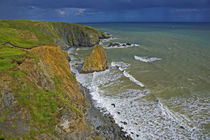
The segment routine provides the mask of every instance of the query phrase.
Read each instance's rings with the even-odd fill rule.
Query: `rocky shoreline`
[[[85,113],[84,111],[85,117],[85,118],[90,126],[92,131],[91,132],[91,136],[103,138],[107,140],[132,140],[132,138],[131,137],[126,135],[126,134],[127,133],[122,130],[123,128],[118,125],[110,114],[106,114],[99,108],[95,107],[95,102],[92,98],[92,96],[90,93],[89,89],[85,87],[80,83],[80,93],[87,99],[90,104],[89,108],[86,108]],[[102,46],[99,45],[94,47],[90,56],[86,57],[85,62],[79,67],[77,67],[78,72],[83,73],[88,70],[89,73],[96,71],[102,71],[108,68],[106,55]],[[90,66],[86,69],[80,70],[85,67],[84,66],[85,65]],[[104,68],[97,69],[99,65],[104,66]],[[69,54],[68,59],[69,63],[71,59]],[[98,59],[97,63],[94,61]]]
[[[87,110],[85,114],[85,116],[88,122],[91,126],[93,130],[93,136],[99,136],[107,140],[131,140],[133,139],[129,136],[126,136],[126,132],[124,132],[120,126],[116,124],[114,119],[113,118],[110,114],[105,114],[99,110],[99,109],[94,106],[94,101],[91,97],[89,90],[81,85],[80,86],[80,92],[87,98],[90,103],[90,107]]]

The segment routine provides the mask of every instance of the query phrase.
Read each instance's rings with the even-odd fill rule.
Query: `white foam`
[[[209,98],[200,98],[196,96],[193,96],[187,99],[181,98],[183,99],[172,98],[168,101],[172,107],[180,108],[180,111],[184,113],[181,116],[182,122],[183,122],[192,128],[191,131],[191,139],[200,139],[201,132],[202,130],[202,138],[204,139],[208,139],[209,137],[209,132],[204,129],[203,130],[203,125],[208,124],[210,123],[210,119],[209,114],[210,113],[209,108],[210,104],[209,102]],[[189,117],[186,117],[187,116]]]
[[[99,43],[100,45],[104,45],[102,44],[109,42],[113,40],[116,40],[118,38],[111,37],[106,39],[101,39]]]
[[[152,57],[150,58],[146,57],[134,56],[134,59],[137,60],[144,62],[151,62],[155,61],[162,60],[162,58]]]
[[[125,71],[125,70],[131,65],[123,62],[112,62],[111,65],[113,67],[118,67],[119,70],[122,71],[124,76],[128,78],[133,82],[141,87],[144,87],[144,85],[139,81],[135,79],[132,75]]]
[[[123,130],[127,132],[134,140],[147,139],[156,139],[160,138],[167,139],[171,138],[172,139],[188,139],[191,135],[193,130],[189,129],[184,125],[185,130],[180,128],[180,121],[176,118],[171,116],[177,115],[161,103],[157,104],[157,103],[152,101],[148,101],[142,98],[143,97],[149,95],[150,92],[146,90],[138,90],[128,89],[124,92],[118,95],[110,97],[111,96],[104,96],[105,91],[99,90],[98,87],[93,85],[95,92],[91,92],[92,97],[97,103],[97,107],[102,108],[106,111],[112,115],[118,125],[123,128]],[[115,105],[115,107],[112,106],[113,102]],[[126,124],[122,123],[126,121]],[[181,123],[182,127],[183,125],[182,121]],[[139,134],[138,138],[136,134]],[[197,139],[197,137],[191,139]]]
[[[163,101],[159,99],[159,102],[150,98],[153,97],[148,89],[129,89],[120,85],[121,77],[126,74],[128,77],[132,77],[135,79],[128,79],[138,82],[132,75],[126,72],[126,70],[130,65],[126,63],[122,62],[112,62],[110,69],[102,72],[95,72],[91,74],[79,74],[77,71],[76,78],[81,84],[89,89],[93,100],[95,100],[95,106],[106,112],[111,114],[118,125],[123,128],[123,130],[135,140],[150,139],[195,139],[208,138],[208,133],[203,137],[200,131],[203,129],[196,129],[203,124],[196,124],[201,121],[199,119],[203,117],[205,121],[209,121],[208,120],[209,115],[200,117],[201,111],[208,112],[209,105],[204,104],[200,106],[199,101],[195,101],[191,99],[186,103],[185,101],[174,99]],[[191,118],[185,114],[181,114],[177,112],[172,111],[169,107],[166,106],[165,102],[170,103],[176,108],[178,106],[182,106],[178,108],[182,108],[184,105],[182,112],[188,112],[192,113]],[[147,100],[146,96],[149,96],[149,100]],[[188,107],[189,110],[183,110]],[[115,70],[117,66],[119,70]],[[111,104],[115,103],[115,107]],[[74,59],[74,61],[80,61],[78,60]],[[72,65],[75,63],[71,61]],[[184,129],[180,128],[182,125]],[[192,121],[197,120],[192,123]],[[204,102],[208,102],[208,100]],[[128,124],[122,123],[124,122]],[[118,71],[121,70],[122,72]]]
[[[124,76],[127,77],[133,82],[140,86],[140,87],[144,87],[144,86],[141,82],[137,80],[131,75],[125,71],[123,71]]]
[[[81,48],[76,48],[77,52],[79,50],[88,50],[93,48],[89,47],[79,47]]]
[[[178,122],[176,123],[183,127],[189,131],[191,131],[194,129],[187,124],[191,121],[186,117],[186,116],[178,114],[178,113],[173,112],[173,111],[168,109],[168,107],[167,107],[161,103],[160,99],[159,102],[158,101],[161,110],[163,114],[164,115],[168,117],[176,122]]]
[[[131,65],[126,63],[125,63],[121,61],[122,62],[111,62],[111,66],[114,67],[118,67],[120,71],[122,71],[126,69]]]

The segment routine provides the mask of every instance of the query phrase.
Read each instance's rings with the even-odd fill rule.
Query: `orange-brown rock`
[[[93,49],[90,55],[86,57],[86,58],[82,67],[81,73],[89,73],[94,72],[103,71],[107,69],[108,69],[107,59],[106,54],[103,47],[100,45],[96,45]]]
[[[66,61],[67,54],[63,53],[60,48],[56,46],[52,46],[46,45],[47,46],[42,46],[31,49],[31,52],[38,56],[40,60],[39,65],[43,72],[48,78],[49,79],[55,79],[53,78],[60,79],[62,82],[61,87],[63,91],[65,91],[69,97],[69,99],[72,103],[73,102],[79,106],[79,108],[82,108],[87,105],[82,103],[86,103],[85,98],[86,97],[82,96],[79,90],[79,84],[76,79],[74,75],[71,73],[69,64],[67,60]]]

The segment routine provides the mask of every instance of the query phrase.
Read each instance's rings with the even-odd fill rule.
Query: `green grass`
[[[0,42],[1,44],[5,42],[10,42],[15,45],[18,46],[25,48],[29,48],[40,45],[46,44],[50,44],[54,43],[53,39],[58,37],[54,30],[53,31],[51,25],[46,22],[25,21],[5,20],[0,20]]]
[[[18,102],[18,107],[23,107],[27,110],[31,117],[31,122],[36,129],[36,133],[29,134],[26,138],[33,138],[35,134],[37,135],[41,133],[45,133],[52,134],[55,126],[58,122],[59,116],[60,116],[69,109],[75,112],[80,116],[83,115],[81,110],[72,105],[67,96],[65,92],[61,89],[62,82],[61,78],[57,77],[54,78],[55,90],[39,89],[36,86],[32,81],[28,80],[28,75],[26,71],[21,71],[17,69],[18,63],[17,65],[16,61],[23,61],[27,57],[34,59],[34,65],[37,65],[38,59],[36,56],[34,56],[27,51],[20,49],[16,48],[12,48],[9,46],[0,46],[0,73],[6,73],[10,76],[16,78],[16,80],[13,79],[13,82],[11,88],[12,92],[15,93],[15,97]],[[3,122],[6,118],[8,111],[0,113],[0,122]],[[72,81],[76,80],[74,74],[68,74],[68,76]],[[62,110],[58,111],[60,107]],[[14,125],[10,127],[15,127]]]
[[[18,99],[18,103],[19,103],[25,107],[30,111],[30,116],[31,114],[33,124],[41,130],[42,129],[46,130],[51,129],[52,129],[52,125],[53,127],[57,122],[57,117],[56,119],[57,111],[56,113],[58,106],[59,108],[58,102],[56,98],[56,92],[50,91],[46,91],[43,89],[38,90],[36,89],[32,89],[34,88],[29,86],[31,85],[29,83],[26,88],[22,89],[23,90],[19,93],[20,95],[20,97]]]
[[[16,65],[17,67],[17,64],[22,62],[24,58],[23,57],[26,53],[25,51],[20,49],[14,48],[12,48],[8,46],[4,46],[0,45],[0,73],[1,71],[5,71],[7,70],[15,67]]]
[[[28,51],[20,48],[14,48],[9,45],[2,45],[6,42],[10,42],[15,45],[24,48],[32,48],[40,45],[49,44],[56,45],[56,40],[64,37],[63,35],[64,31],[68,31],[70,33],[66,40],[70,45],[78,42],[78,36],[84,33],[85,35],[91,34],[94,36],[103,36],[103,33],[92,28],[88,26],[83,26],[75,24],[63,23],[33,21],[15,20],[0,20],[0,74],[6,74],[14,78],[11,82],[9,89],[15,94],[15,97],[18,102],[17,107],[23,108],[27,110],[31,117],[31,122],[33,127],[30,132],[30,134],[26,134],[23,138],[29,139],[33,139],[37,135],[41,133],[53,134],[54,127],[58,122],[60,117],[68,110],[75,112],[80,116],[84,116],[83,115],[82,111],[71,103],[68,98],[66,93],[62,89],[62,79],[58,77],[54,77],[53,81],[54,83],[55,89],[51,90],[43,88],[41,89],[37,88],[37,86],[34,82],[30,80],[26,71],[22,71],[18,69],[18,65],[19,65],[27,58],[34,59],[33,63],[39,68],[38,63],[39,59]],[[7,111],[0,113],[0,122],[4,121],[8,112]],[[68,74],[68,76],[72,82],[76,81],[74,74]],[[85,38],[91,40],[92,42],[97,41],[96,38]],[[62,111],[58,109],[63,108]],[[10,127],[16,127],[15,125]],[[1,139],[1,132],[0,137]]]
[[[71,103],[65,95],[66,95],[60,87],[61,87],[62,82],[61,82],[62,80],[58,77],[57,77],[54,79],[56,91],[58,96],[61,101],[61,102],[65,104],[65,106],[69,107],[72,111],[76,112],[77,114],[81,116],[83,115],[82,111],[71,104]],[[74,76],[71,76],[72,80],[76,80]],[[70,78],[70,75],[69,76]]]
[[[90,40],[90,42],[94,43],[98,42],[98,37],[106,36],[103,33],[93,28],[88,26],[84,26],[76,24],[75,24],[56,22],[33,21],[25,20],[0,20],[0,44],[7,42],[10,42],[15,45],[18,46],[25,48],[31,48],[42,45],[56,45],[57,41],[61,40],[65,43],[69,45],[79,44],[79,42],[78,37],[81,36],[86,39]],[[81,35],[86,34],[86,37]],[[65,32],[69,33],[67,36]],[[90,38],[90,35],[94,37]]]
[[[80,116],[84,115],[83,114],[81,110],[72,105],[67,96],[65,92],[63,92],[61,88],[60,89],[62,83],[57,76],[54,80],[55,85],[56,89],[55,90],[37,89],[33,82],[30,81],[26,82],[25,80],[27,75],[21,72],[17,73],[14,72],[9,74],[15,77],[19,77],[16,83],[15,88],[13,88],[13,91],[18,102],[18,106],[23,107],[27,109],[31,117],[31,121],[33,125],[37,130],[36,129],[36,134],[44,133],[53,134],[53,131],[55,126],[58,122],[59,121],[59,117],[57,116],[62,116],[66,111],[70,109],[74,112],[75,112]],[[23,84],[23,79],[26,84],[27,85],[23,87],[22,82]],[[61,108],[63,109],[59,111],[60,107]],[[30,138],[34,135],[30,136]],[[2,120],[4,119],[3,117]]]
[[[0,113],[0,123],[4,122],[4,120],[5,120],[8,113],[9,113],[9,109],[4,110],[6,111]]]

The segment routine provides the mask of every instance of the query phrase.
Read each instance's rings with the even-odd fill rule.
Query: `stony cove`
[[[16,20],[0,20],[0,138],[3,139],[64,139],[71,140],[90,139],[130,139],[130,137],[126,137],[119,126],[115,124],[113,119],[109,116],[105,116],[98,111],[91,103],[87,96],[88,90],[82,87],[76,79],[74,74],[70,70],[70,66],[67,60],[68,54],[64,50],[70,47],[90,47],[95,46],[91,54],[86,58],[81,71],[85,73],[104,70],[108,68],[106,56],[102,46],[98,45],[100,39],[109,37],[107,35],[91,27],[75,24],[55,22],[28,21]],[[94,123],[95,120],[99,121],[100,125]]]

